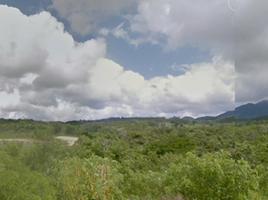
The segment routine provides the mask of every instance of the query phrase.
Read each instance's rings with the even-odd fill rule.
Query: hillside
[[[266,100],[256,103],[257,104],[250,103],[236,107],[235,110],[231,111],[228,111],[217,116],[205,116],[197,118],[197,120],[214,120],[222,118],[231,116],[235,116],[236,119],[252,119],[268,115],[268,101]]]

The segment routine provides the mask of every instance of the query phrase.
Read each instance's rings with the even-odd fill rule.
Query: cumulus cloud
[[[0,6],[0,40],[0,95],[8,99],[17,99],[13,101],[6,101],[0,108],[2,117],[22,118],[23,117],[41,120],[55,120],[94,119],[115,116],[163,116],[167,117],[188,115],[197,116],[208,114],[217,114],[226,110],[233,109],[234,97],[234,65],[232,61],[227,61],[221,56],[215,56],[211,62],[193,64],[186,67],[185,74],[178,76],[169,75],[164,77],[157,77],[147,80],[140,74],[132,71],[126,70],[121,66],[105,57],[106,51],[106,41],[102,38],[91,39],[82,43],[75,42],[71,35],[64,31],[63,24],[59,22],[47,12],[43,12],[30,16],[25,16],[17,9],[5,6]]]
[[[136,0],[127,0],[129,1],[121,0],[76,0],[77,1],[69,0],[52,0],[53,3],[52,8],[56,9],[61,17],[66,19],[70,22],[72,30],[82,35],[86,35],[92,33],[100,22],[106,20],[110,16],[119,15],[124,8],[128,8],[135,5]]]
[[[62,18],[66,19],[70,22],[72,30],[82,35],[86,35],[96,31],[104,35],[111,33],[116,37],[124,39],[129,43],[136,46],[142,43],[147,42],[162,45],[165,51],[171,51],[186,45],[192,45],[202,49],[210,50],[214,54],[224,55],[228,60],[234,60],[235,29],[233,22],[234,12],[228,4],[229,0],[223,1],[207,0],[203,1],[189,0],[132,0],[128,1],[120,0],[79,0],[75,1],[69,0],[53,0],[53,8],[57,10]],[[106,20],[108,16],[111,17],[116,16],[120,16],[125,25],[123,23],[113,29],[109,29],[106,27],[98,27],[98,24]]]
[[[252,1],[247,0],[245,1],[240,0],[236,2],[236,69],[237,73],[236,88],[236,101],[242,103],[251,101],[256,102],[268,97],[268,81],[267,77],[268,71],[268,18],[267,16],[268,2],[264,0],[260,0]]]
[[[214,54],[219,54],[224,55],[225,59],[234,60],[234,50],[235,28],[232,23],[232,19],[234,14],[228,5],[228,1],[221,1],[207,0],[203,1],[187,0],[157,0],[153,1],[147,0],[140,1],[137,11],[137,14],[127,16],[130,23],[130,32],[140,34],[140,40],[161,44],[166,51],[170,51],[186,45],[191,45],[196,46],[201,49],[208,49]]]

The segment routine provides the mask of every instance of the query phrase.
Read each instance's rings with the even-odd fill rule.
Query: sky
[[[86,119],[90,120],[114,117],[174,117],[216,115],[229,110],[233,110],[235,106],[248,102],[257,102],[268,97],[268,81],[266,77],[268,60],[267,54],[268,48],[268,0],[237,0],[235,4],[233,0],[107,0],[26,0],[22,1],[12,0],[1,0],[0,8],[0,118],[29,118],[37,120],[62,121]]]

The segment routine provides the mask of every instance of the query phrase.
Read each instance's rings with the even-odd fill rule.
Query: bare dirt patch
[[[55,138],[60,139],[66,141],[67,141],[70,146],[74,145],[74,144],[78,139],[78,137],[74,137],[64,136],[58,136]]]

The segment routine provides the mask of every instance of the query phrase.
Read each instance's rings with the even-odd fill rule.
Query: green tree
[[[180,165],[172,165],[170,171],[170,176],[174,181],[173,189],[176,190],[188,199],[195,199],[218,200],[224,199],[235,200],[244,200],[249,199],[249,196],[254,192],[260,195],[259,180],[255,170],[251,169],[248,163],[246,163],[243,159],[236,162],[231,157],[229,153],[223,151],[213,154],[207,154],[200,158],[191,153],[187,153],[186,161]]]
[[[29,200],[44,200],[50,200],[55,199],[55,192],[54,188],[50,186],[50,180],[38,172],[29,170],[25,165],[16,158],[10,156],[6,153],[0,150],[0,199],[7,199],[22,200],[20,199]]]
[[[122,199],[122,195],[121,191],[118,187],[120,186],[122,179],[122,175],[118,171],[116,167],[117,163],[106,158],[101,158],[97,156],[93,156],[88,159],[81,159],[77,157],[72,158],[59,162],[58,169],[55,173],[56,180],[58,180],[56,186],[59,192],[57,197],[60,199],[79,199],[83,200],[96,199],[108,200],[113,199]]]

